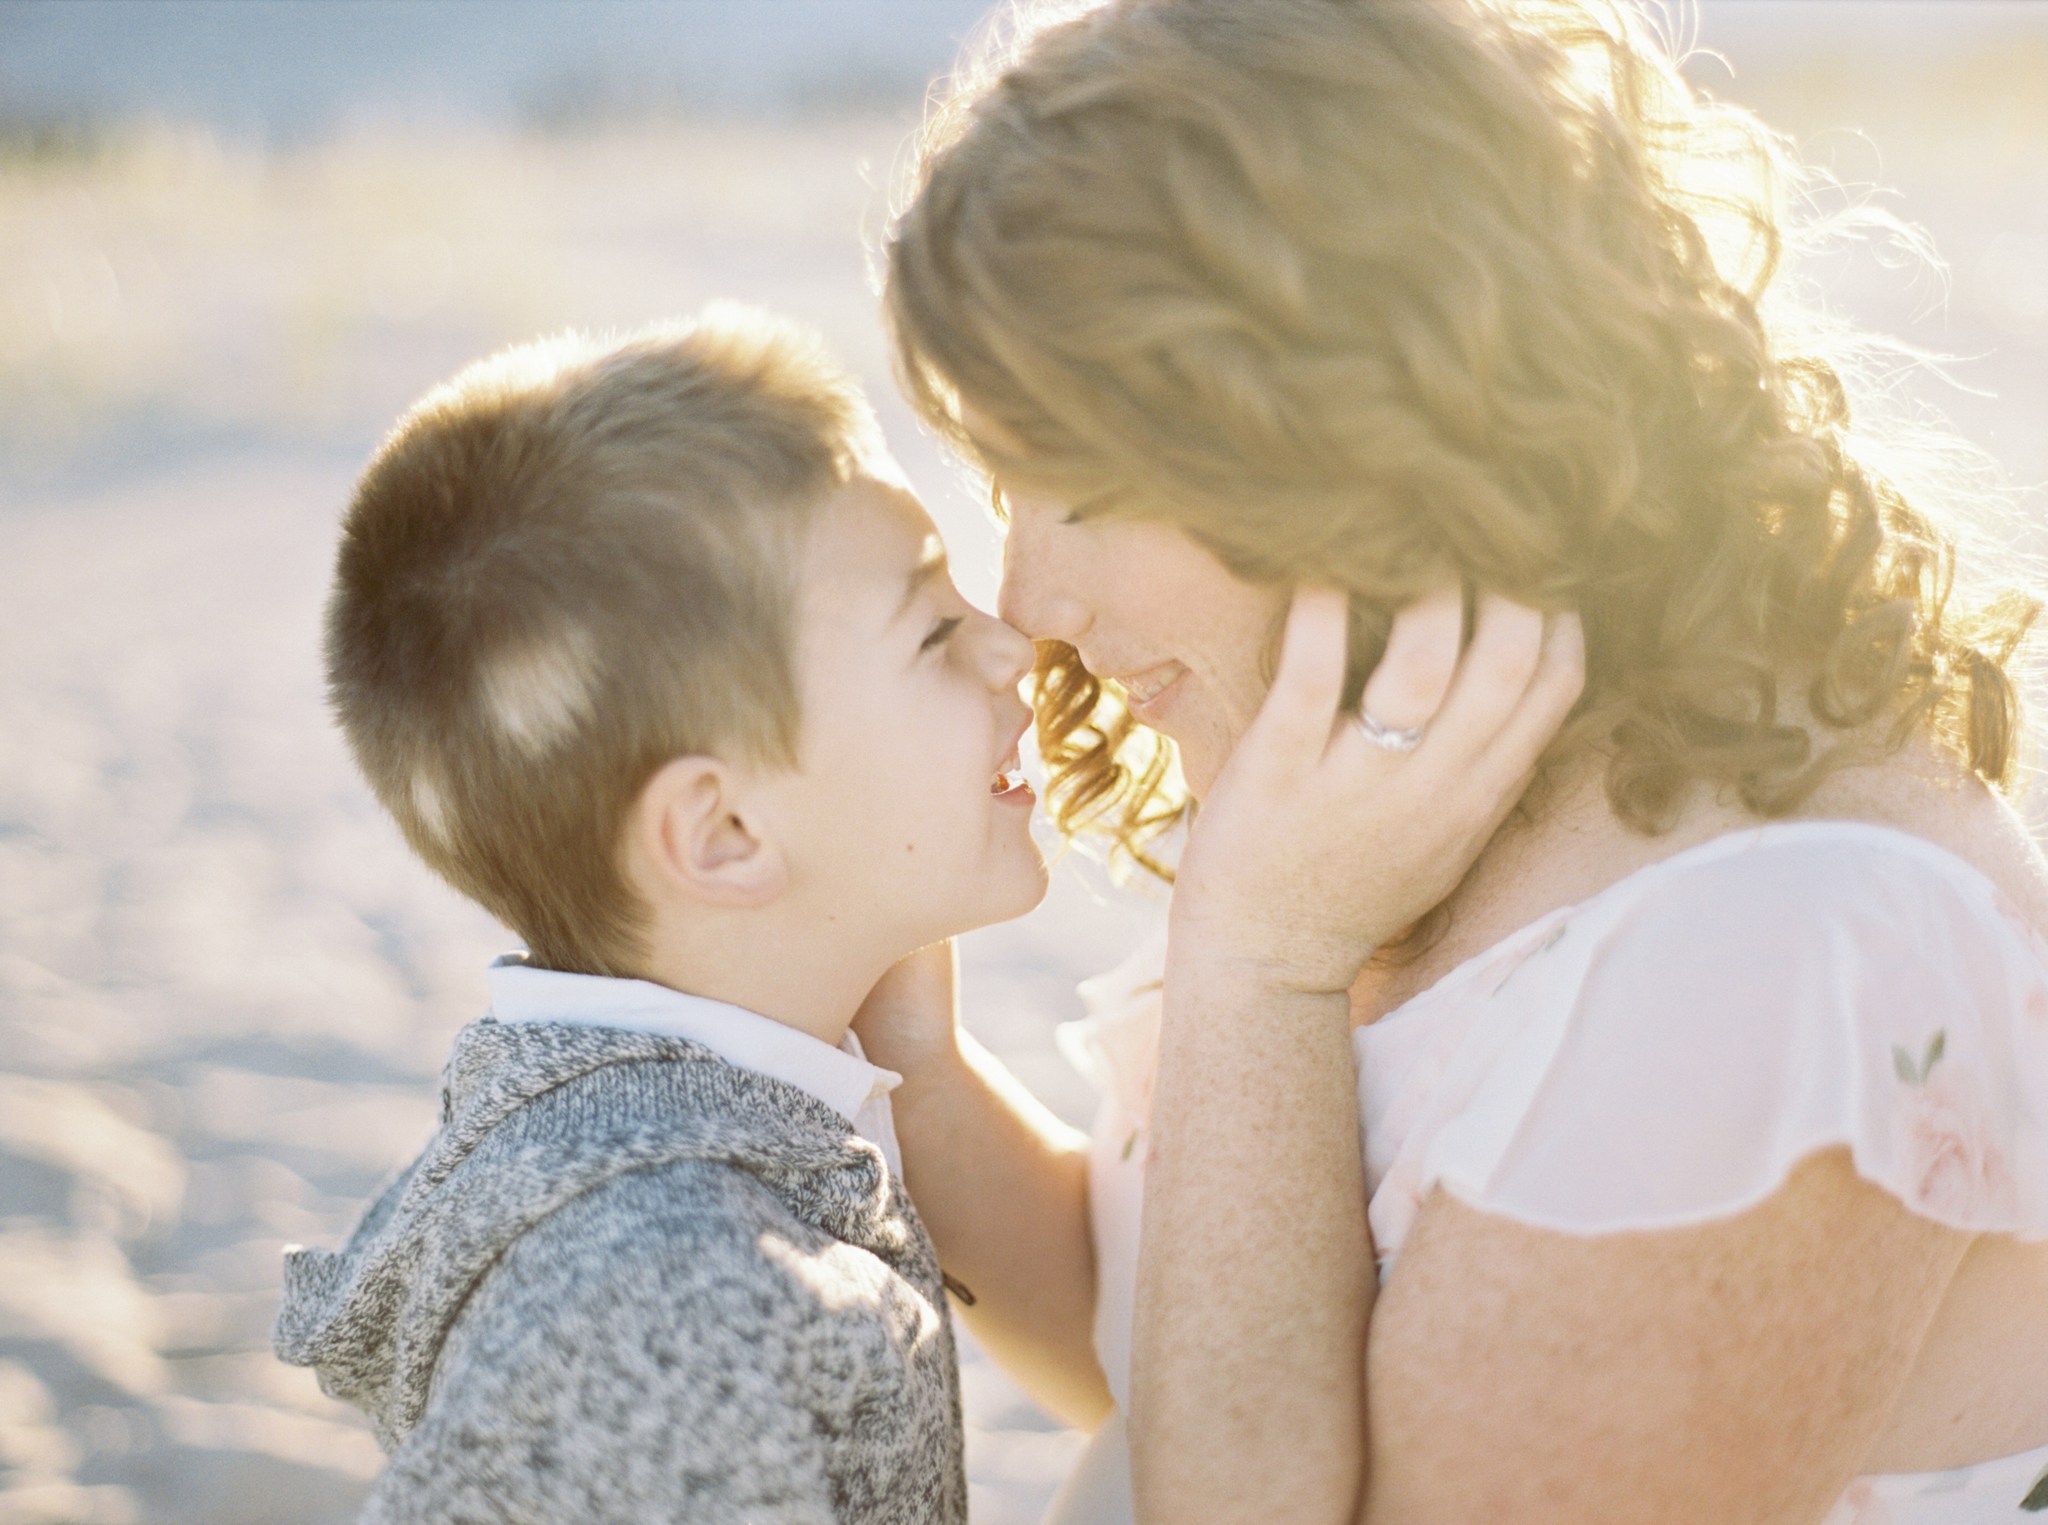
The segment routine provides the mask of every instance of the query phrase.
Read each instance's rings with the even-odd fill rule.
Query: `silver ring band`
[[[1354,718],[1354,723],[1368,742],[1386,751],[1404,753],[1414,750],[1423,739],[1425,727],[1421,725],[1404,728],[1391,728],[1378,721],[1368,712],[1361,710]]]

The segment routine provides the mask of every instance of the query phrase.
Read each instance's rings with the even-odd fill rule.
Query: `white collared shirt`
[[[681,992],[652,982],[561,972],[532,966],[515,952],[495,959],[487,972],[492,1015],[501,1022],[553,1022],[617,1028],[699,1043],[729,1063],[794,1085],[844,1116],[859,1135],[878,1146],[893,1175],[900,1180],[902,1167],[889,1096],[903,1077],[867,1062],[856,1035],[849,1029],[837,1049],[792,1027],[736,1005]]]

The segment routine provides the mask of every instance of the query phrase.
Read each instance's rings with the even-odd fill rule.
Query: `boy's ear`
[[[656,885],[707,903],[737,908],[759,907],[774,901],[787,885],[787,863],[778,845],[763,833],[744,797],[743,778],[718,758],[688,755],[669,761],[648,780],[629,815],[629,850]]]

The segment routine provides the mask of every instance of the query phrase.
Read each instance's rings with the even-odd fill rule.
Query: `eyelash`
[[[1011,517],[1012,511],[1000,485],[991,484],[990,501],[998,519],[1007,524]],[[1056,521],[1063,526],[1071,526],[1083,522],[1085,515],[1080,507],[1071,507]]]
[[[920,645],[920,652],[930,650],[947,642],[964,621],[959,617],[946,617],[937,621]]]

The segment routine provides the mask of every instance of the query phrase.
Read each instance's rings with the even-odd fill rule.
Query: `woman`
[[[992,476],[1008,513],[1003,612],[1042,643],[1037,707],[1057,819],[1106,829],[1135,857],[1176,814],[1157,728],[1201,803],[1169,918],[1154,1084],[1133,1016],[1096,1025],[1124,1110],[1098,1138],[1092,1238],[1075,1155],[980,1062],[961,1064],[900,988],[877,997],[874,1045],[911,1070],[901,1108],[911,1184],[995,1351],[1077,1419],[1105,1409],[1088,1333],[1129,1416],[1138,1517],[1149,1520],[1980,1522],[2048,1508],[2048,950],[2048,874],[1999,792],[2015,773],[2014,655],[2034,608],[1960,580],[1940,513],[1863,465],[1840,368],[1773,292],[1787,165],[1753,121],[1695,97],[1637,19],[1584,0],[1110,0],[1024,34],[942,108],[889,250],[887,306],[913,399]],[[1453,829],[1432,874],[1414,866],[1452,753],[1502,759],[1571,676],[1569,625],[1535,609],[1583,616],[1585,693],[1517,811],[1464,868]],[[1330,598],[1299,597],[1271,690],[1275,634],[1293,586],[1319,581],[1349,601],[1347,675]],[[1118,1324],[1133,1315],[1127,1388]]]

